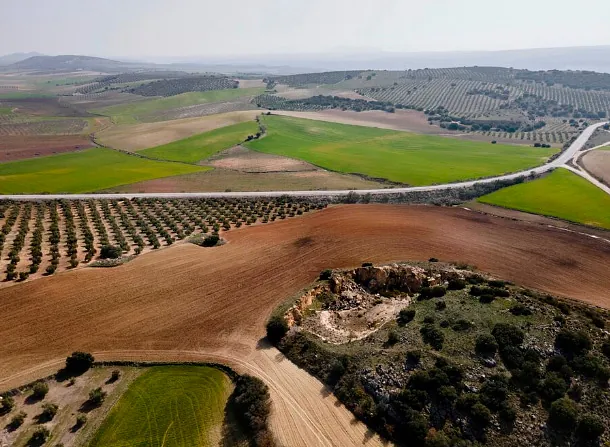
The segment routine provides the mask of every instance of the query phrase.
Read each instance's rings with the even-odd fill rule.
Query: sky
[[[486,0],[230,0],[223,1],[193,0],[0,0],[0,54],[35,51],[47,54],[82,54],[106,57],[138,58],[156,56],[229,56],[234,55],[357,52],[409,52],[494,50],[599,45],[610,45],[610,28],[607,21],[609,10],[607,0],[590,0],[582,4],[560,0],[512,0],[508,2],[493,2]]]

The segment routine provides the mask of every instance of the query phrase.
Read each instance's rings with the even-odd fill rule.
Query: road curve
[[[0,200],[28,200],[71,199],[76,200],[99,199],[164,198],[170,199],[187,198],[240,198],[289,196],[294,197],[333,197],[346,195],[353,190],[310,190],[308,191],[279,191],[245,192],[211,192],[189,193],[121,193],[99,194],[92,193],[84,194],[34,194],[0,195]],[[356,190],[357,194],[364,194],[387,195],[400,193],[434,191],[470,187],[476,184],[483,184],[492,183],[499,180],[510,180],[533,173],[540,174],[565,165],[578,153],[597,129],[608,123],[602,122],[587,127],[571,145],[556,158],[548,163],[531,169],[489,178],[454,183],[414,187]]]

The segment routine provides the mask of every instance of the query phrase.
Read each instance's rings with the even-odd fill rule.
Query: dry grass
[[[597,150],[589,152],[582,158],[582,162],[586,170],[589,171],[592,175],[610,185],[610,150],[606,149],[601,150]]]

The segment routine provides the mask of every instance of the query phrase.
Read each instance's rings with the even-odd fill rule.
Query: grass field
[[[559,218],[578,223],[610,229],[610,197],[603,191],[577,175],[565,169],[560,168],[543,178],[530,182],[512,186],[482,197],[477,200],[483,203]]]
[[[97,109],[93,112],[112,117],[116,124],[132,124],[138,122],[138,117],[165,110],[172,109],[200,104],[215,102],[229,101],[240,97],[260,94],[265,90],[262,88],[248,88],[244,89],[230,89],[200,92],[192,92],[164,98],[156,98],[128,104],[124,104]]]
[[[84,151],[0,164],[0,194],[39,193],[83,193],[151,179],[190,173],[210,169],[205,167],[200,167],[168,162],[159,162],[128,155],[108,149],[97,148]]]
[[[192,163],[196,163],[220,151],[231,147],[244,141],[248,135],[254,135],[258,130],[258,124],[254,121],[248,121],[241,123],[227,126],[164,145],[139,151],[140,153],[149,157]]]
[[[268,153],[298,158],[327,169],[347,173],[356,173],[376,178],[384,178],[392,181],[416,186],[450,182],[497,175],[526,169],[543,163],[557,150],[518,146],[508,146],[466,141],[461,140],[365,127],[277,116],[262,116],[262,122],[267,128],[267,137],[245,144],[250,148]]]
[[[136,379],[114,407],[97,432],[89,446],[154,447],[192,447],[218,445],[219,437],[224,415],[224,408],[230,392],[230,380],[220,371],[213,368],[194,366],[165,366],[151,368]]]

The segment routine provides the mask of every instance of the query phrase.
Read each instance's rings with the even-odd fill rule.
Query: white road
[[[88,199],[157,198],[236,198],[289,196],[294,197],[325,197],[342,196],[348,194],[352,190],[311,190],[309,191],[273,191],[251,192],[211,192],[189,193],[134,193],[90,194],[58,194],[0,195],[0,200],[33,200],[56,199],[67,199],[84,200]],[[601,184],[586,172],[569,167],[567,163],[575,157],[584,146],[596,129],[608,123],[601,122],[587,127],[572,144],[569,148],[564,151],[559,157],[546,164],[524,171],[483,179],[454,183],[416,187],[392,188],[381,189],[359,190],[353,191],[360,195],[368,194],[385,195],[413,192],[432,191],[470,187],[476,184],[492,183],[499,180],[507,180],[529,175],[533,173],[540,174],[559,167],[566,167],[577,174],[585,178],[608,192],[608,188]]]

